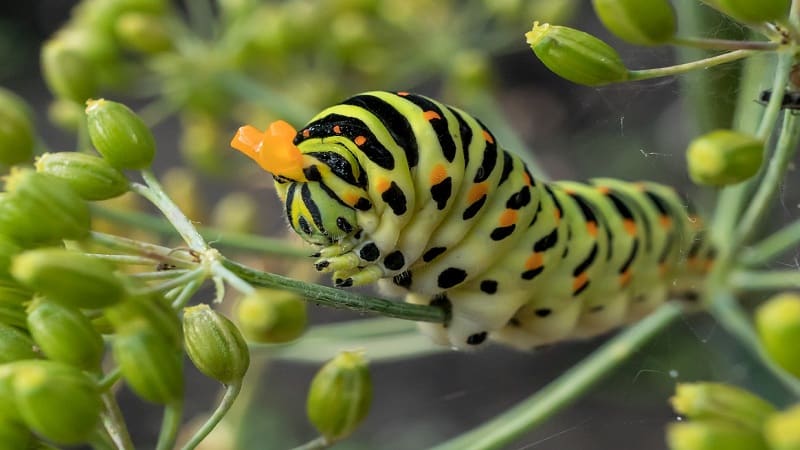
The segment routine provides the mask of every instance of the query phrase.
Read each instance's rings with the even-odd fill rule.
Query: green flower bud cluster
[[[687,160],[689,175],[695,183],[703,185],[721,186],[739,183],[755,175],[761,166],[764,152],[764,145],[763,141],[747,134],[730,130],[721,129],[709,132],[692,140],[687,150]]]
[[[307,325],[306,302],[296,294],[281,290],[261,288],[239,300],[235,312],[237,320],[244,336],[251,341],[262,343],[283,343],[296,339],[302,335]]]

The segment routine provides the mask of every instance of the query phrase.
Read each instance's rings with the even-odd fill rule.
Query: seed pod
[[[800,449],[800,405],[795,405],[787,410],[773,415],[766,421],[764,429],[764,434],[770,450],[796,450]]]
[[[302,335],[306,328],[307,323],[306,304],[298,295],[290,292],[274,289],[258,289],[252,293],[242,298],[236,306],[236,316],[243,334],[250,340],[263,343],[279,343],[291,341]]]
[[[113,326],[116,332],[123,334],[136,331],[142,327],[146,327],[161,335],[176,349],[181,348],[183,341],[181,323],[175,312],[163,297],[157,294],[147,294],[145,295],[130,296],[115,305],[105,309],[104,315]]]
[[[756,325],[763,346],[769,356],[779,365],[794,375],[800,377],[800,349],[796,344],[800,338],[800,295],[793,293],[782,293],[771,298],[757,309],[755,317]]]
[[[0,121],[3,125],[0,129],[0,164],[13,165],[28,161],[32,158],[35,140],[31,109],[23,99],[7,89],[0,88]]]
[[[66,182],[50,175],[36,172],[30,169],[15,169],[6,180],[6,193],[0,197],[0,235],[6,235],[21,245],[39,245],[52,243],[64,239],[79,240],[88,235],[90,220],[88,205]]]
[[[45,43],[42,48],[41,55],[41,64],[43,77],[50,90],[57,96],[80,103],[95,95],[97,88],[97,83],[92,65],[78,50],[70,48],[61,39],[55,39]]]
[[[186,352],[198,369],[207,376],[228,385],[240,381],[244,376],[249,366],[250,358],[247,346],[240,332],[230,320],[213,310],[206,303],[184,309],[183,322],[184,339]]]
[[[6,450],[25,449],[31,448],[34,441],[34,436],[25,424],[18,419],[10,418],[0,414],[0,449]],[[4,403],[4,406],[8,406],[8,403]]]
[[[21,248],[6,236],[0,234],[0,280],[6,280],[11,278],[9,271],[12,258],[21,251]]]
[[[761,433],[748,429],[743,429],[732,424],[709,421],[686,423],[673,423],[668,426],[666,435],[668,446],[671,450],[768,450]]]
[[[143,169],[150,166],[155,154],[155,142],[151,132],[140,118],[126,106],[120,103],[101,99],[88,101],[86,109],[87,123],[92,144],[100,152],[110,165],[119,169]]]
[[[130,12],[122,15],[117,19],[115,26],[115,34],[122,45],[130,49],[147,54],[153,54],[163,52],[172,48],[172,39],[166,21],[161,17],[157,15],[135,12]]]
[[[91,321],[78,309],[40,298],[35,300],[28,308],[29,313],[27,319],[28,328],[32,336],[42,351],[49,359],[67,364],[89,371],[93,371],[99,368],[104,352],[104,344],[101,336],[93,326]]]
[[[784,19],[788,16],[791,0],[760,0],[756,1],[750,0],[703,0],[710,4],[724,13],[732,17],[738,21],[749,23],[753,23],[773,21]]]
[[[71,445],[85,443],[91,436],[99,424],[102,405],[100,394],[94,381],[80,370],[57,362],[40,360],[38,361],[21,361],[13,364],[13,387],[15,400],[24,421],[35,432],[58,444]]]
[[[592,0],[593,7],[598,17],[607,29],[620,38],[628,42],[639,45],[657,45],[669,41],[674,35],[676,30],[675,15],[674,11],[668,0]]]
[[[525,35],[529,44],[537,56],[551,71],[564,78],[575,83],[590,86],[595,86],[624,81],[628,78],[629,74],[618,53],[611,47],[601,40],[589,34],[572,28],[534,22],[532,30]]]
[[[11,273],[22,284],[44,295],[49,299],[77,308],[104,308],[121,300],[124,293],[123,285],[110,266],[103,261],[76,251],[59,248],[40,248],[22,253],[15,257],[12,264]]]
[[[307,400],[307,413],[311,422],[322,435],[330,442],[334,442],[351,434],[367,415],[370,406],[372,395],[372,384],[366,360],[361,352],[342,352],[322,367],[312,380]]]
[[[132,390],[143,399],[160,404],[168,404],[181,400],[183,393],[183,362],[182,353],[164,336],[152,328],[143,326],[137,329],[132,329],[116,335],[112,342],[113,356],[119,367],[122,375]]]
[[[25,330],[27,326],[26,317],[25,304],[33,298],[33,292],[12,280],[0,280],[0,322],[9,325]]]
[[[690,143],[687,152],[687,159],[689,174],[693,181],[698,184],[718,186],[739,183],[755,175],[761,165],[764,151],[764,142],[750,135],[730,130],[719,129],[696,138]]]
[[[741,429],[748,428],[754,431],[760,431],[763,424],[767,417],[775,411],[775,407],[759,397],[743,389],[720,383],[681,383],[676,388],[676,394],[670,400],[675,411],[693,420],[711,420],[728,423]]]
[[[34,359],[38,359],[40,356],[36,350],[36,345],[30,337],[25,333],[10,325],[0,323],[0,364],[21,360]]]
[[[123,194],[129,190],[129,180],[118,170],[113,167],[104,159],[96,156],[83,153],[71,152],[60,152],[58,153],[47,153],[38,158],[36,164],[37,171],[49,174],[66,181],[83,199],[93,201],[110,199]]]

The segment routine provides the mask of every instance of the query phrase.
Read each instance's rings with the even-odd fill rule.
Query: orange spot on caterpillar
[[[376,188],[378,192],[382,193],[386,191],[390,188],[390,183],[391,183],[389,179],[384,177],[382,177],[377,180],[376,184]]]
[[[430,121],[436,119],[441,119],[441,117],[437,112],[430,110],[423,112],[423,117],[425,120]]]
[[[530,175],[525,171],[522,172],[524,184],[527,186],[531,186],[532,185],[532,181]]]
[[[447,178],[447,172],[446,167],[442,164],[437,164],[433,169],[430,174],[429,179],[429,183],[431,186],[436,185],[440,183]]]
[[[396,94],[400,96],[408,96],[409,94],[408,92],[404,91],[398,91]]]
[[[620,274],[619,278],[620,286],[624,287],[628,284],[630,283],[632,275],[632,271],[629,269]]]
[[[606,186],[597,186],[596,189],[599,193],[605,195],[609,193],[610,192],[610,188]]]
[[[478,200],[485,195],[488,191],[488,187],[487,182],[482,182],[473,185],[468,193],[467,198],[467,203],[471,204]]]
[[[557,222],[560,221],[560,220],[562,216],[562,212],[560,209],[556,208],[554,211],[554,216]]]
[[[526,270],[535,270],[543,265],[543,257],[541,252],[535,252],[526,260],[524,266]]]
[[[487,143],[493,144],[494,142],[494,140],[492,136],[487,130],[483,130],[483,136]]]
[[[672,220],[670,216],[666,215],[661,215],[659,219],[661,226],[666,229],[666,228],[670,228],[672,224]]]
[[[573,292],[575,292],[583,288],[589,281],[588,276],[586,272],[582,272],[574,278],[573,283]]]
[[[339,125],[335,125],[332,129],[332,131],[336,134],[341,134],[341,129]]]
[[[343,201],[347,204],[351,206],[353,206],[359,202],[360,196],[353,192],[352,192],[345,194],[343,197]]]
[[[301,151],[293,142],[297,132],[291,125],[284,121],[277,121],[270,124],[266,131],[262,132],[251,125],[240,127],[230,144],[235,149],[243,153],[255,161],[265,170],[273,174],[297,181],[307,181],[303,172],[303,157]]]
[[[310,135],[310,131],[308,129],[304,129],[303,131],[302,129],[302,135],[304,138],[308,138]]]
[[[354,143],[358,146],[360,146],[364,144],[367,140],[368,139],[364,136],[359,135],[354,139]]]
[[[594,221],[590,221],[586,223],[587,227],[587,231],[592,237],[596,237],[597,235],[597,223]]]
[[[632,184],[636,189],[642,192],[646,190],[646,187],[644,183],[642,182],[636,182]]]
[[[637,231],[637,226],[636,224],[633,220],[629,219],[625,219],[623,222],[623,226],[627,234],[631,236],[635,236]]]
[[[499,222],[499,226],[504,227],[511,225],[516,223],[517,217],[517,211],[512,209],[506,209],[500,216]]]

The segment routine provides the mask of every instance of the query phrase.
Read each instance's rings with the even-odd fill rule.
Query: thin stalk
[[[369,355],[371,363],[395,361],[449,351],[447,347],[433,344],[428,337],[421,335],[416,329],[401,334],[397,334],[373,337],[340,339],[328,337],[313,337],[308,335],[287,345],[247,344],[253,354],[264,353],[273,358],[298,362],[320,364],[329,360],[344,348],[357,348],[364,351]],[[395,322],[402,322],[393,318]]]
[[[642,346],[681,315],[682,308],[677,303],[667,303],[636,324],[625,330],[569,370],[525,400],[483,424],[436,447],[435,450],[463,450],[496,449],[504,446],[568,406],[637,351]]]
[[[772,234],[760,242],[748,248],[744,249],[740,256],[739,261],[742,264],[749,267],[754,267],[763,265],[773,260],[787,250],[800,244],[800,219]]]
[[[173,309],[178,310],[182,309],[188,302],[194,294],[195,294],[202,284],[202,280],[193,280],[188,283],[182,287],[180,294],[172,301],[171,306]]]
[[[140,290],[135,293],[138,295],[142,295],[150,293],[166,291],[175,287],[181,286],[193,281],[199,281],[206,277],[206,269],[202,266],[159,284]]]
[[[218,260],[215,260],[211,265],[211,272],[224,280],[234,288],[243,294],[248,295],[254,292],[256,290],[251,285],[227,268]]]
[[[175,228],[182,237],[185,242],[193,249],[200,251],[207,250],[207,245],[202,237],[197,231],[192,223],[166,194],[158,181],[152,171],[148,169],[141,172],[143,178],[147,186],[136,183],[131,183],[131,189],[151,201],[164,215]]]
[[[181,254],[171,248],[144,242],[120,236],[113,235],[92,231],[90,236],[93,242],[110,249],[131,252],[146,256],[162,261],[166,258]],[[184,259],[176,260],[176,262],[181,263],[188,262]]]
[[[776,42],[762,41],[747,41],[728,39],[719,39],[675,36],[668,42],[672,45],[690,47],[707,50],[723,50],[727,51],[734,50],[751,50],[774,51],[780,48],[780,44]]]
[[[166,270],[150,272],[145,272],[137,273],[129,275],[130,277],[142,280],[149,280],[166,279],[173,278],[191,271],[184,269],[174,269],[172,270]]]
[[[330,447],[333,443],[328,441],[325,437],[321,436],[306,443],[296,447],[291,450],[320,450],[325,449]]]
[[[773,271],[743,271],[736,271],[732,274],[729,281],[733,288],[739,290],[753,291],[791,289],[800,287],[800,271],[795,270]]]
[[[182,450],[191,450],[198,446],[201,442],[217,425],[230,409],[241,391],[242,384],[241,381],[227,385],[222,399],[214,412],[203,425],[190,439],[182,448]]]
[[[176,402],[165,406],[164,410],[164,414],[162,419],[162,423],[156,447],[156,450],[169,450],[174,448],[180,426],[183,409],[181,402]]]
[[[98,388],[102,391],[106,391],[110,390],[113,385],[121,378],[121,371],[119,367],[115,367],[105,375],[98,383]]]
[[[306,300],[320,305],[342,309],[351,309],[362,313],[367,312],[376,313],[384,316],[416,321],[446,323],[449,319],[446,312],[441,308],[432,306],[416,305],[392,301],[309,283],[274,274],[259,271],[227,259],[222,259],[222,264],[241,279],[252,285],[265,287],[282,289],[302,295]]]
[[[100,253],[86,253],[84,255],[118,264],[137,265],[152,265],[158,263],[158,260],[150,257],[134,255],[103,254]]]
[[[635,81],[655,78],[686,73],[693,70],[706,69],[722,64],[739,60],[759,52],[755,50],[736,50],[727,53],[682,64],[652,69],[630,70],[628,79],[625,81]]]
[[[132,450],[135,448],[129,434],[123,417],[113,393],[109,392],[105,392],[102,396],[102,400],[104,405],[104,410],[102,414],[102,423],[108,435],[118,450]]]

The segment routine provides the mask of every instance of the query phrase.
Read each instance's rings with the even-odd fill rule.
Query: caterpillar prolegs
[[[596,335],[645,315],[670,296],[693,290],[713,258],[713,250],[701,236],[699,221],[688,213],[672,189],[655,183],[598,178],[586,183],[563,181],[548,183],[534,179],[522,159],[499,147],[492,133],[477,119],[459,109],[417,94],[367,91],[322,111],[298,132],[285,122],[275,122],[264,132],[250,126],[241,127],[231,145],[251,157],[272,174],[291,227],[306,241],[318,247],[316,269],[333,273],[335,285],[343,287],[378,282],[387,289],[405,291],[407,303],[440,305],[451,311],[449,324],[421,324],[422,329],[440,343],[462,348],[478,346],[490,338],[522,349],[569,338]]]

